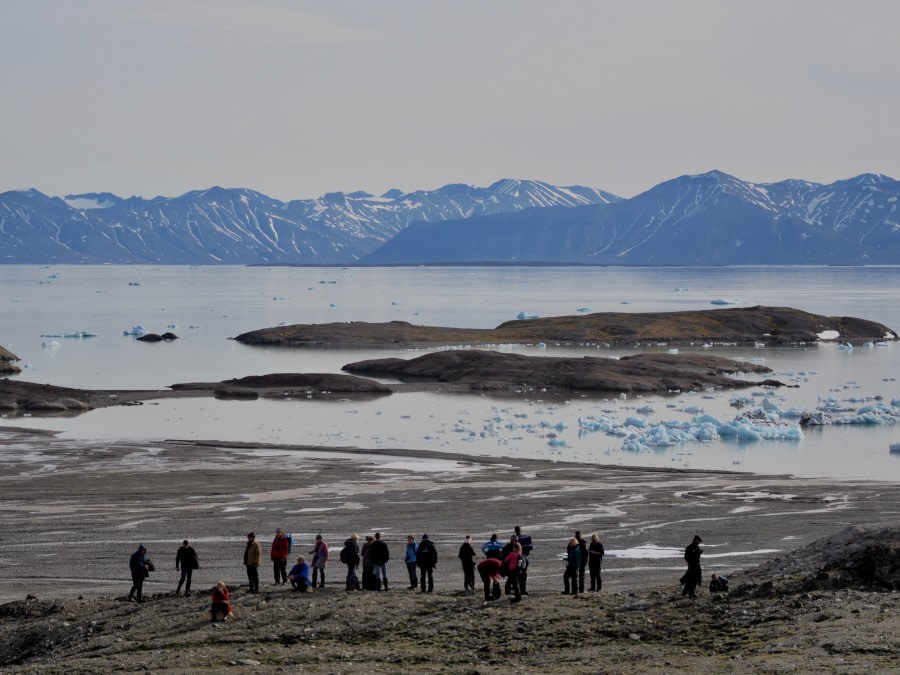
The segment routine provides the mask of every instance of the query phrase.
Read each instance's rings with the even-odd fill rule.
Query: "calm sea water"
[[[879,321],[900,331],[900,267],[593,268],[571,267],[407,268],[81,267],[0,266],[0,342],[20,356],[26,367],[19,379],[84,388],[163,388],[177,382],[217,380],[273,372],[336,372],[348,362],[398,353],[392,351],[278,349],[244,346],[228,338],[249,330],[285,323],[400,320],[429,325],[492,327],[523,312],[544,316],[575,314],[577,310],[638,312],[713,308],[709,301],[723,297],[740,305],[783,305],[829,315],[851,315]],[[900,424],[865,427],[832,426],[805,432],[804,440],[696,443],[637,453],[624,451],[620,437],[578,433],[578,417],[604,415],[622,420],[649,402],[657,411],[648,420],[688,420],[698,409],[728,420],[737,413],[728,403],[732,391],[635,400],[529,397],[500,399],[477,395],[401,394],[370,401],[254,401],[181,400],[95,411],[73,418],[13,418],[2,423],[60,430],[71,439],[133,439],[196,438],[346,446],[420,448],[483,455],[518,456],[630,465],[724,469],[817,476],[900,479],[900,455],[888,449],[900,441]],[[832,343],[804,348],[717,348],[701,351],[738,359],[763,359],[783,380],[795,378],[801,387],[778,392],[778,405],[815,407],[820,398],[859,399],[879,395],[890,401],[900,394],[900,345],[842,352]],[[144,344],[122,333],[138,323],[153,332],[174,331],[182,339],[166,344]],[[525,353],[617,355],[634,352],[626,349],[561,349],[549,344],[546,349],[512,348]],[[92,338],[46,338],[42,335],[79,331],[97,333]]]

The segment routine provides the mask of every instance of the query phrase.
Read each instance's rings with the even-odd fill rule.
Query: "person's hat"
[[[249,538],[255,538],[255,534],[252,532],[251,532],[247,534],[248,539]]]
[[[422,539],[428,539],[429,537],[427,533],[422,535]]]

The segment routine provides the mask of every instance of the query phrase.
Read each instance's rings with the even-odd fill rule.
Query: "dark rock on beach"
[[[604,343],[644,344],[660,341],[675,343],[702,342],[723,342],[781,344],[813,343],[819,340],[818,334],[827,330],[837,331],[842,341],[896,339],[896,332],[877,322],[851,317],[829,317],[791,308],[756,306],[752,307],[673,312],[637,313],[600,313],[509,321],[491,329],[478,329],[420,326],[401,321],[382,323],[357,322],[320,324],[301,324],[261,329],[238,335],[235,340],[248,344],[308,347],[377,345],[410,346],[436,344],[556,343],[565,344]]]
[[[26,382],[4,378],[0,382],[0,409],[10,411],[16,411],[42,413],[50,413],[83,412],[97,407],[95,402],[96,394],[82,390]]]
[[[390,358],[361,361],[346,365],[342,368],[349,372],[378,377],[390,377],[405,381],[446,382],[468,382],[482,389],[526,386],[552,389],[636,393],[665,393],[671,391],[699,391],[709,388],[757,386],[763,384],[778,386],[783,384],[774,380],[743,380],[728,376],[737,372],[768,373],[772,370],[764,366],[704,355],[642,354],[615,359],[596,357],[565,358],[561,357],[539,357],[472,349],[436,352],[409,359]]]

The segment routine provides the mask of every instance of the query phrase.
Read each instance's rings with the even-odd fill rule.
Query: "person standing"
[[[188,540],[184,540],[182,545],[176,553],[175,568],[177,572],[180,568],[180,577],[175,594],[179,596],[182,585],[185,585],[185,596],[191,596],[191,583],[193,570],[199,569],[199,561],[198,556],[194,548],[190,546]]]
[[[476,553],[471,544],[471,536],[467,535],[458,552],[458,557],[461,561],[464,578],[464,590],[474,592],[475,584],[474,571],[475,573],[475,561]]]
[[[281,528],[277,528],[276,533],[271,546],[271,552],[270,556],[273,563],[274,581],[275,585],[283,584],[287,584],[287,571],[286,566],[291,547],[288,539],[285,535]]]
[[[233,617],[233,613],[228,589],[224,581],[219,581],[212,591],[211,598],[211,622],[216,622],[220,613],[223,621]]]
[[[325,571],[329,555],[329,549],[327,544],[324,540],[322,534],[316,534],[314,548],[307,553],[312,555],[312,567],[313,573],[311,587],[314,588],[317,586],[317,577],[319,580],[319,587],[324,589]]]
[[[390,555],[388,546],[381,536],[380,532],[376,532],[374,536],[374,542],[372,543],[371,554],[375,569],[376,590],[388,591],[388,580],[386,564],[389,560]]]
[[[365,535],[365,541],[361,548],[362,580],[362,586],[363,590],[376,590],[374,569],[375,567],[372,558],[371,548],[375,538],[371,535]]]
[[[244,554],[244,564],[246,568],[249,585],[249,592],[254,594],[259,592],[259,583],[258,568],[261,562],[261,545],[255,539],[255,534],[251,532],[247,536],[247,542]]]
[[[578,572],[578,589],[580,593],[584,593],[585,585],[585,571],[588,564],[588,550],[587,543],[581,535],[581,531],[576,531],[574,537],[579,543],[580,565]]]
[[[522,546],[522,552],[526,559],[526,562],[529,562],[529,557],[534,548],[531,536],[522,534],[520,526],[516,525],[514,529],[515,534],[519,542]],[[528,575],[526,566],[524,569],[520,570],[520,575],[519,582],[522,595],[528,595],[527,588],[527,579]]]
[[[521,591],[519,582],[521,565],[525,564],[525,559],[521,552],[522,546],[517,542],[513,545],[513,549],[504,559],[503,564],[507,571],[507,575],[506,594],[510,594],[510,588],[515,596],[510,600],[513,602],[521,602]]]
[[[421,593],[426,592],[426,585],[429,593],[433,592],[434,587],[433,576],[433,571],[437,563],[437,550],[427,534],[423,534],[418,546],[416,563],[421,572]]]
[[[128,595],[128,602],[135,601],[135,593],[137,603],[144,603],[142,591],[144,580],[149,574],[149,567],[150,563],[146,548],[141,544],[134,553],[130,556],[129,565],[133,584]]]
[[[305,561],[305,559],[302,555],[297,558],[297,563],[293,566],[288,575],[293,591],[298,591],[303,593],[310,591],[309,566]]]
[[[485,601],[491,601],[500,597],[501,593],[500,586],[500,577],[501,561],[495,558],[486,558],[477,564],[477,570],[483,582]]]
[[[405,555],[404,560],[407,568],[410,584],[407,590],[414,590],[418,587],[417,568],[417,555],[418,547],[414,539],[413,535],[408,535]]]
[[[602,586],[601,571],[602,559],[605,553],[603,545],[598,534],[593,534],[591,538],[591,543],[588,549],[589,568],[591,584],[590,591],[602,591]]]
[[[578,539],[574,537],[569,540],[566,553],[566,567],[563,578],[564,582],[564,590],[562,594],[566,595],[570,594],[570,581],[571,583],[571,594],[577,596],[578,592],[578,574],[581,567],[581,560],[580,547]]]
[[[684,584],[682,594],[692,598],[696,597],[695,593],[697,586],[701,583],[702,573],[700,562],[700,558],[703,552],[699,545],[703,541],[699,535],[695,535],[691,544],[686,547],[684,555],[684,559],[687,563],[687,569],[680,582]]]
[[[360,551],[358,543],[359,537],[358,533],[353,533],[345,542],[340,554],[340,560],[347,566],[346,591],[348,592],[360,590],[360,584],[356,572],[360,562]]]
[[[481,547],[481,549],[484,555],[489,558],[495,558],[502,561],[502,555],[503,545],[498,541],[498,536],[495,532],[491,536],[489,541],[484,543]]]

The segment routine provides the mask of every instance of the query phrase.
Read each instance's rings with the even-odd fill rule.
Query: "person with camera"
[[[128,602],[135,601],[136,594],[136,602],[141,603],[145,602],[142,591],[144,581],[155,568],[149,558],[146,547],[141,544],[135,552],[130,556],[129,565],[133,584],[128,595]]]

